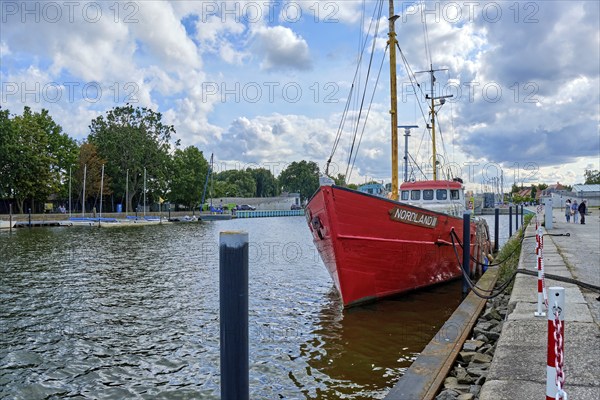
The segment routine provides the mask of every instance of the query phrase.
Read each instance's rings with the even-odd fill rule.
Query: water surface
[[[332,282],[316,253],[304,217],[287,217],[157,226],[103,229],[85,227],[24,229],[0,234],[0,397],[22,399],[193,399],[219,399],[218,234],[224,230],[246,230],[250,238],[250,382],[252,399],[367,399],[383,397],[460,302],[460,281],[344,312]]]

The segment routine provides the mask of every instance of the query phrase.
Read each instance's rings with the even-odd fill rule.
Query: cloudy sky
[[[386,59],[377,82],[386,48],[388,5],[385,0],[380,18],[378,1],[286,1],[127,1],[119,2],[5,1],[1,1],[0,52],[1,106],[19,114],[25,105],[37,110],[45,107],[70,136],[82,141],[87,135],[90,120],[116,106],[130,103],[159,110],[167,122],[174,125],[183,146],[195,145],[206,154],[214,153],[222,169],[262,165],[278,173],[287,163],[304,159],[314,161],[323,168],[331,152],[348,98],[351,108],[335,154],[331,172],[345,174],[362,87],[367,86],[363,120],[371,103],[366,127],[358,130],[359,147],[351,180],[390,179],[389,118],[389,70]],[[600,147],[599,121],[600,95],[600,5],[599,1],[449,2],[395,2],[399,45],[412,72],[436,68],[436,96],[453,94],[439,110],[440,134],[437,139],[444,166],[460,174],[472,189],[480,190],[502,168],[507,188],[513,183],[582,183],[584,168],[599,169]],[[415,74],[421,89],[415,91],[404,63],[398,62],[399,124],[418,125],[411,133],[408,152],[426,173],[431,141],[421,110],[427,111],[422,92],[431,89],[427,74]],[[352,97],[350,92],[361,47],[375,50],[372,60],[364,54]],[[367,37],[377,29],[378,38]]]

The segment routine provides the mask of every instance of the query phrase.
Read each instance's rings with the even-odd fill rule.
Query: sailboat
[[[465,198],[463,182],[460,178],[438,179],[438,163],[433,163],[433,180],[407,181],[398,186],[398,136],[396,70],[396,50],[395,17],[393,0],[389,0],[389,36],[391,100],[391,137],[392,173],[391,192],[388,197],[355,190],[333,184],[333,180],[325,176],[320,179],[320,186],[307,204],[305,215],[317,249],[346,307],[430,286],[457,278],[462,274],[452,241],[452,230],[459,238],[463,237],[463,213],[465,209]],[[471,254],[488,253],[489,243],[486,226],[481,223],[470,223]],[[436,160],[435,139],[435,108],[444,102],[444,97],[434,97],[432,84],[430,115],[433,141],[433,160]],[[433,82],[435,72],[432,67],[429,71]],[[460,258],[463,251],[456,245]]]
[[[210,178],[211,182],[211,187],[209,195],[210,197],[210,204],[207,212],[201,211],[199,217],[200,221],[213,221],[230,220],[234,216],[230,213],[225,213],[222,208],[217,208],[213,207],[212,200],[212,194],[214,182],[212,175],[213,169],[214,158],[214,154],[211,154],[210,164],[207,173],[204,187],[201,202],[201,210],[203,210],[206,193]]]

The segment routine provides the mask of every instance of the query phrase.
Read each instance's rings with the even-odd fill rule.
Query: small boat
[[[189,217],[191,216],[186,215],[184,216],[179,217],[175,217],[168,219],[169,222],[173,222],[177,223],[181,222],[183,223],[196,222],[198,221],[198,218],[195,216]]]
[[[202,221],[212,221],[231,220],[233,216],[233,215],[229,213],[202,213],[198,218]]]
[[[398,186],[398,137],[396,71],[395,63],[397,42],[394,28],[395,20],[393,0],[389,0],[390,19],[389,47],[391,94],[391,118],[392,174],[391,192],[368,186],[355,190],[333,184],[333,180],[325,175],[320,178],[320,186],[308,202],[305,215],[316,247],[346,307],[430,286],[457,278],[462,274],[453,243],[452,232],[462,239],[463,235],[463,214],[467,209],[463,183],[460,178],[438,179],[438,162],[433,163],[433,178],[414,182],[405,178],[405,182]],[[470,223],[471,253],[481,259],[478,255],[489,251],[489,237],[485,221]],[[431,95],[425,96],[431,102],[428,125],[433,141],[433,160],[437,160],[436,156],[435,139],[436,108],[444,104],[446,96],[434,97],[434,70],[432,66],[428,72],[431,77]],[[456,245],[460,259],[463,250]]]

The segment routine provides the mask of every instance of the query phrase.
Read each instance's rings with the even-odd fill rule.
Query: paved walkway
[[[507,316],[486,381],[480,394],[480,400],[545,399],[546,383],[547,317],[535,317],[537,294],[537,278],[520,274],[516,278],[509,305]],[[561,286],[566,288],[565,301],[565,389],[570,399],[585,400],[600,400],[600,302],[595,299],[599,294],[587,293],[575,285],[547,280],[545,286]],[[569,232],[571,237],[544,237],[544,262],[546,273],[574,278],[600,286],[600,212],[596,209],[592,210],[592,214],[586,217],[586,225],[567,224],[561,209],[555,209],[553,229],[546,233],[552,234]],[[526,238],[523,243],[519,268],[536,269],[535,256],[535,238]],[[535,227],[532,223],[527,230],[526,235],[535,235]]]

